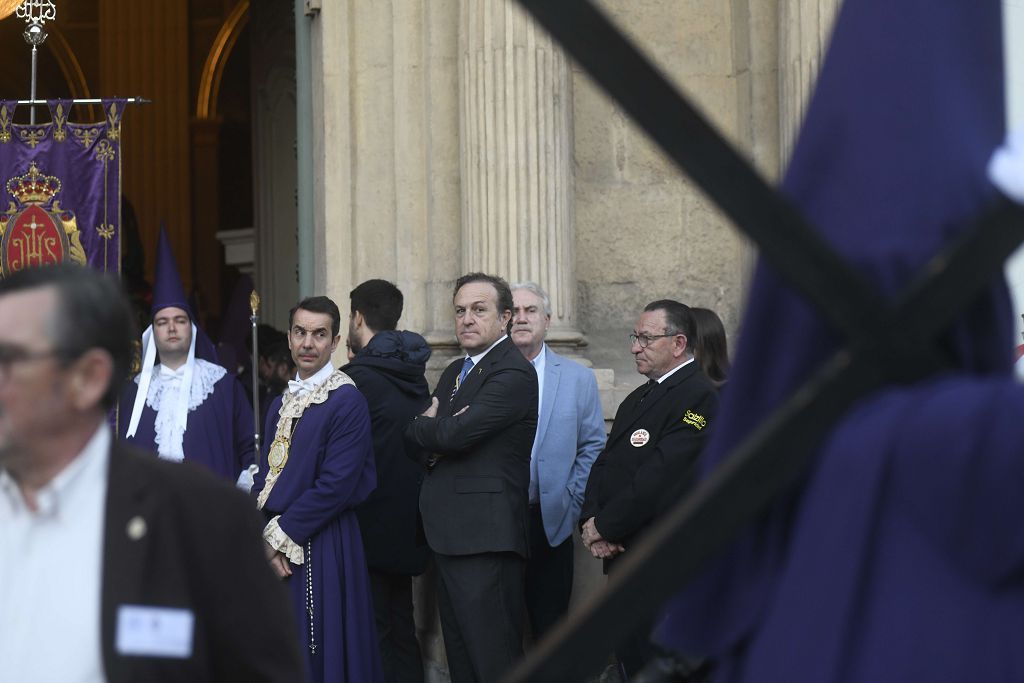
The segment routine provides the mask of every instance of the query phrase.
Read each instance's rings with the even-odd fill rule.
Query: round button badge
[[[647,444],[650,439],[650,435],[648,431],[644,429],[638,429],[631,434],[630,439],[631,445],[638,448]]]

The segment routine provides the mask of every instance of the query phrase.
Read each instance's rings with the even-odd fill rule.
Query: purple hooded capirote
[[[778,499],[669,606],[655,635],[664,645],[687,654],[709,656],[715,664],[715,682],[759,681],[784,683],[1024,681],[1024,441],[1024,389],[1010,378],[1013,318],[1000,273],[988,290],[959,315],[942,340],[957,360],[957,369],[914,385],[881,390],[858,402],[827,436],[797,490]],[[1000,0],[846,0],[782,189],[815,228],[890,301],[936,253],[966,231],[997,195],[985,167],[1005,136]],[[716,466],[843,342],[814,309],[763,263],[757,271],[741,333],[742,337],[715,434],[703,458],[706,471]]]

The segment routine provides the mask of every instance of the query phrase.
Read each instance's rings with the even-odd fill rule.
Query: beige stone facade
[[[534,279],[551,291],[555,306],[554,340],[598,368],[609,419],[622,395],[643,379],[633,372],[626,337],[643,305],[656,298],[674,298],[718,311],[734,337],[754,252],[712,205],[554,43],[509,0],[375,0],[371,2],[324,2],[313,20],[313,55],[316,245],[314,288],[344,303],[352,286],[369,277],[394,280],[407,296],[403,327],[423,332],[435,348],[434,371],[456,353],[450,308],[452,282],[463,272],[481,268],[513,280]],[[770,179],[778,177],[819,64],[838,0],[601,0],[599,6],[639,44],[742,154]],[[417,604],[431,680],[445,680],[444,652],[425,581]],[[578,552],[576,600],[603,585],[598,562]]]

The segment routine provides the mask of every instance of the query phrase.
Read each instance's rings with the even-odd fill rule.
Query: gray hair
[[[513,292],[517,290],[525,290],[530,292],[541,299],[546,316],[551,316],[551,311],[550,298],[544,289],[537,283],[530,281],[524,281],[511,284],[510,288]]]

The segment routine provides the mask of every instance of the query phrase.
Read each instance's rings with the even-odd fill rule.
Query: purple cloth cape
[[[368,573],[358,521],[354,509],[377,486],[368,409],[364,398],[355,387],[347,384],[331,392],[324,403],[310,405],[295,425],[287,463],[263,509],[268,518],[280,514],[279,526],[292,540],[306,548],[308,540],[312,545],[312,559],[301,566],[292,565],[293,575],[288,581],[311,681],[315,683],[372,683],[383,680]],[[268,435],[260,459],[260,471],[256,476],[252,495],[257,496],[265,484],[266,456],[275,437],[282,396],[271,403],[264,433]],[[312,564],[316,655],[309,654],[310,620],[306,611],[306,572]]]
[[[184,461],[200,464],[225,479],[235,483],[241,471],[254,463],[254,430],[251,406],[239,381],[228,372],[215,385],[214,391],[195,410],[189,411],[183,441]],[[156,411],[145,403],[135,436],[125,440],[135,446],[156,453],[155,432]],[[128,381],[119,401],[120,417],[120,437],[124,439],[138,387],[134,381]]]
[[[960,315],[943,339],[959,370],[910,387],[885,389],[859,402],[823,442],[814,465],[796,492],[782,497],[670,604],[655,635],[665,645],[686,654],[710,656],[717,665],[714,681],[773,681],[827,683],[831,681],[1024,681],[1024,652],[1017,644],[1024,625],[1024,530],[1018,482],[1024,479],[1024,389],[1010,380],[1013,316],[1002,277],[995,277],[989,290]],[[888,296],[894,296],[942,248],[966,230],[997,193],[986,179],[986,163],[1004,135],[1000,1],[934,3],[927,0],[852,0],[845,4],[783,188],[826,239]],[[838,347],[837,337],[815,310],[762,263],[755,277],[736,358],[716,431],[702,460],[705,471],[711,470]]]

